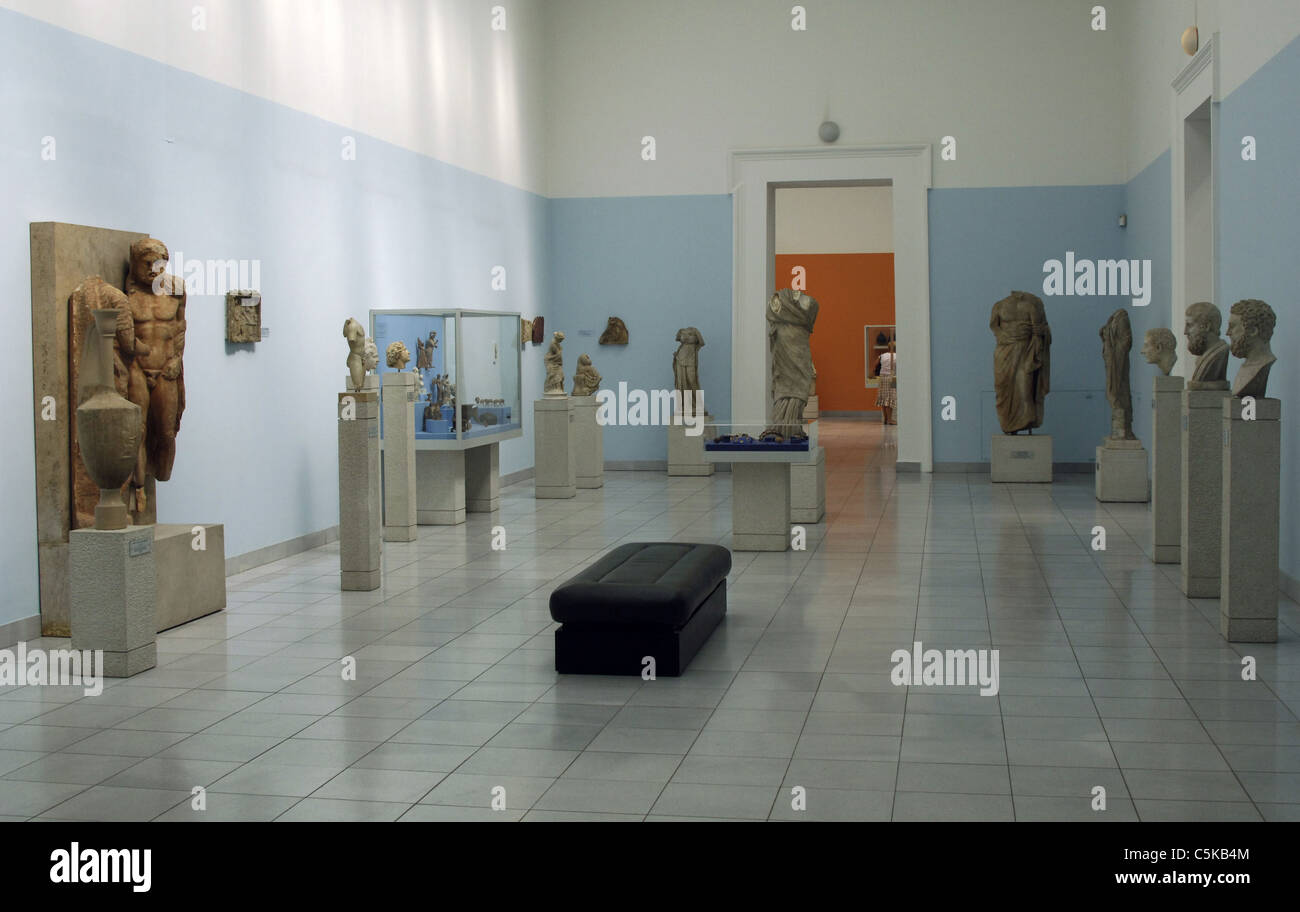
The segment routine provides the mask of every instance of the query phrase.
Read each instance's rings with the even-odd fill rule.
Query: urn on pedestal
[[[129,401],[117,392],[114,379],[113,343],[119,311],[115,309],[93,309],[95,335],[86,341],[80,368],[79,405],[76,411],[76,424],[82,459],[90,477],[100,489],[99,501],[95,509],[94,529],[119,530],[128,527],[130,517],[121,492],[122,487],[132,475],[140,442],[141,414],[139,406]]]

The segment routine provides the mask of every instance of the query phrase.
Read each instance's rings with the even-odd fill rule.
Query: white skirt
[[[877,403],[878,407],[896,408],[896,383],[894,375],[880,376],[877,397]]]

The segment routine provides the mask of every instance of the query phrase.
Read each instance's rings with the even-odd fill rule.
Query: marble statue
[[[772,355],[771,377],[773,402],[771,424],[763,434],[774,433],[786,439],[803,433],[802,416],[812,384],[812,365],[810,339],[819,309],[818,301],[806,294],[786,287],[771,296],[766,313],[769,339]]]
[[[391,343],[387,348],[386,353],[386,362],[388,367],[393,368],[399,371],[405,368],[406,364],[410,362],[410,353],[404,343],[399,340]]]
[[[1106,376],[1106,393],[1111,412],[1111,439],[1130,440],[1136,439],[1132,429],[1132,404],[1129,357],[1132,343],[1132,330],[1127,310],[1119,307],[1110,317],[1099,332],[1102,343],[1102,352]]]
[[[372,338],[367,337],[364,344],[363,351],[363,367],[367,373],[374,371],[378,368],[379,360],[379,355],[376,343]]]
[[[353,318],[349,318],[344,322],[343,333],[349,347],[349,354],[346,362],[349,372],[351,390],[359,390],[363,387],[365,371],[364,362],[366,337],[365,331],[360,322]]]
[[[133,344],[128,369],[126,398],[141,408],[143,431],[132,480],[135,496],[134,512],[144,513],[146,477],[165,482],[170,479],[176,452],[176,440],[186,403],[183,361],[186,330],[186,290],[184,280],[164,271],[170,255],[165,245],[155,238],[142,238],[131,245],[125,291],[133,325]]]
[[[602,345],[615,344],[628,345],[628,330],[623,320],[615,316],[610,316],[608,320],[607,326],[597,342]]]
[[[678,330],[675,338],[679,345],[673,356],[674,389],[679,390],[700,390],[698,369],[698,351],[706,344],[699,330],[694,327],[686,327]]]
[[[1010,295],[993,305],[989,326],[996,339],[994,355],[994,381],[999,422],[1004,434],[1016,434],[1025,429],[1030,433],[1043,422],[1045,398],[1050,390],[1050,357],[1051,335],[1042,300],[1033,294],[1021,291],[1012,291]]]
[[[1232,392],[1234,396],[1264,398],[1270,369],[1276,358],[1271,349],[1270,341],[1275,328],[1276,316],[1272,308],[1262,300],[1244,298],[1230,307],[1228,334],[1231,341],[1231,355],[1245,360],[1232,381]]]
[[[1147,362],[1158,366],[1163,376],[1169,376],[1173,366],[1177,360],[1176,339],[1171,329],[1161,327],[1147,330],[1144,337],[1144,342],[1141,353]]]
[[[555,331],[550,345],[544,358],[546,369],[546,376],[544,388],[544,395],[549,398],[558,398],[565,397],[562,343],[566,337],[562,331]]]
[[[1225,382],[1229,345],[1220,338],[1221,314],[1216,306],[1208,302],[1198,302],[1187,307],[1185,315],[1185,331],[1189,353],[1199,356],[1188,384],[1189,389],[1222,387]]]
[[[417,338],[416,343],[417,347],[416,364],[417,369],[431,369],[433,365],[433,352],[438,346],[436,331],[430,331],[427,343],[423,340]]]
[[[574,376],[574,382],[571,395],[575,397],[582,397],[594,395],[599,388],[602,378],[600,374],[596,371],[588,354],[584,353],[578,359],[576,372]]]

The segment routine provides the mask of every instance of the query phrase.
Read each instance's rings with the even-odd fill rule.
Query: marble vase
[[[100,490],[98,503],[95,508],[94,528],[98,530],[121,530],[129,526],[130,516],[120,490],[134,471],[140,439],[140,407],[117,393],[113,371],[113,345],[119,312],[115,309],[97,309],[92,311],[95,333],[85,347],[80,368],[79,406],[76,411],[76,424],[82,459],[91,478]]]

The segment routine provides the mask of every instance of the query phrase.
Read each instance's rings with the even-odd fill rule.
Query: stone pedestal
[[[499,511],[499,443],[491,443],[466,449],[464,455],[465,477],[465,508],[467,512],[484,512],[489,513]]]
[[[156,630],[160,632],[226,608],[224,526],[220,524],[158,524],[153,527],[153,545],[156,580]]]
[[[802,415],[805,420],[815,420],[819,418],[819,396],[815,394],[810,396],[805,405]]]
[[[991,438],[991,481],[1010,483],[1050,483],[1052,479],[1052,460],[1053,456],[1052,439],[1050,435],[1018,434],[1014,435],[998,434]]]
[[[153,526],[130,526],[123,530],[103,531],[90,529],[71,531],[69,540],[71,645],[74,650],[103,650],[103,661],[99,671],[106,677],[129,677],[156,666],[156,604],[157,586]]]
[[[384,541],[407,542],[417,538],[417,516],[414,406],[419,390],[417,375],[411,372],[388,372],[382,375],[383,441],[383,535]]]
[[[575,479],[577,488],[603,488],[603,429],[597,420],[598,405],[596,395],[572,398],[574,414]]]
[[[1229,396],[1222,404],[1222,492],[1220,614],[1222,635],[1231,642],[1276,642],[1278,633],[1281,403],[1279,399],[1257,398],[1253,417],[1244,418],[1242,400]]]
[[[787,551],[790,545],[791,503],[791,464],[787,461],[774,462],[733,462],[732,470],[732,549],[742,551]]]
[[[379,587],[381,579],[381,488],[379,462],[379,397],[375,391],[338,393],[340,586],[342,590],[368,591]]]
[[[793,462],[790,466],[790,518],[792,523],[818,523],[824,518],[826,497],[825,448],[818,446],[807,463]]]
[[[704,442],[710,434],[709,427],[713,422],[713,416],[705,414],[703,426],[697,424],[693,428],[683,424],[670,423],[666,428],[668,441],[668,476],[707,476],[714,474],[714,464],[704,460]],[[687,432],[701,431],[693,436]]]
[[[567,397],[561,398],[542,398],[534,401],[535,467],[535,498],[540,499],[561,499],[575,497],[577,488],[573,398]]]
[[[1181,559],[1181,479],[1182,475],[1181,406],[1184,377],[1159,376],[1153,377],[1153,428],[1151,458],[1152,553],[1155,563],[1177,563]]]
[[[417,524],[422,525],[451,525],[465,522],[467,505],[466,498],[466,453],[460,450],[421,450],[416,451]]]
[[[1147,463],[1147,452],[1138,440],[1118,439],[1109,437],[1096,449],[1095,498],[1102,502],[1125,502],[1144,503],[1149,500],[1149,489]]]
[[[1185,389],[1182,396],[1181,447],[1181,528],[1180,532],[1181,586],[1186,596],[1200,598],[1218,598],[1220,593],[1222,473],[1223,400],[1229,393],[1226,381],[1218,388]]]

